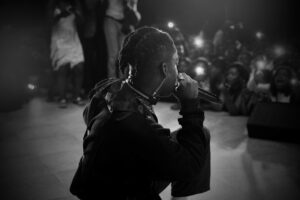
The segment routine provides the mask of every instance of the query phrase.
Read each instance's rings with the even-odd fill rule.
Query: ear
[[[162,62],[161,67],[161,72],[163,77],[166,78],[168,73],[168,67],[166,63],[164,62]]]
[[[135,66],[130,65],[132,64],[128,64],[129,71],[129,75],[132,77],[135,77],[137,73],[137,67]],[[125,72],[125,69],[124,70]]]

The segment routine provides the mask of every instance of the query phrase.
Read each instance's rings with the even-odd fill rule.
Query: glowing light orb
[[[296,78],[292,78],[290,82],[293,86],[297,85],[298,81]]]
[[[259,39],[259,40],[263,38],[264,34],[262,32],[258,31],[259,32],[255,32],[257,33],[255,34],[257,39]]]
[[[274,48],[274,52],[275,56],[280,57],[284,55],[285,55],[286,51],[284,48],[285,47],[279,46],[275,46]]]
[[[169,28],[174,28],[175,26],[174,22],[168,22],[168,24],[167,24]]]
[[[200,37],[195,37],[194,40],[194,45],[198,48],[202,48],[204,45],[204,40]]]
[[[266,64],[266,61],[262,60],[260,60],[256,62],[257,68],[257,70],[264,70],[266,66],[267,62]]]
[[[201,76],[199,75],[204,75],[205,74],[205,70],[203,66],[196,66],[195,71],[196,75]]]
[[[27,85],[28,89],[33,90],[37,87],[36,86],[30,83],[30,84]]]

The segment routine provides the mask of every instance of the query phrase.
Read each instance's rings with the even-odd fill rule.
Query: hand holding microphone
[[[197,81],[193,80],[191,77],[184,73],[179,73],[178,77],[178,81],[175,90],[175,94],[180,100],[187,99],[197,99],[198,95],[198,85]]]
[[[202,89],[198,86],[198,82],[191,78],[191,77],[184,73],[179,73],[178,77],[178,81],[175,90],[175,94],[180,100],[185,99],[201,99],[214,103],[218,104],[222,104],[221,100],[215,95],[209,92]]]

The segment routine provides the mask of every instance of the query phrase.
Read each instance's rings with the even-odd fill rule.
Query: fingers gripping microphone
[[[222,104],[222,102],[218,97],[218,96],[214,94],[202,89],[199,86],[198,89],[198,98],[214,103],[218,104]]]
[[[214,103],[218,104],[222,104],[222,102],[217,95],[214,94],[203,89],[199,87],[198,88],[198,98],[201,99]],[[178,89],[180,85],[179,81],[178,81],[176,86],[175,89],[176,90]],[[181,79],[179,75],[179,80]]]

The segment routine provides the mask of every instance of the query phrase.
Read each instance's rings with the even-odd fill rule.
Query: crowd
[[[185,38],[181,32],[177,27],[168,27],[166,28],[173,37],[175,41],[178,51],[181,56],[179,70],[187,73],[197,80],[201,88],[208,90],[217,95],[223,102],[222,106],[207,102],[203,102],[206,109],[210,109],[218,111],[227,111],[231,115],[250,115],[256,104],[260,102],[270,102],[300,104],[300,86],[299,82],[300,78],[298,62],[299,55],[296,50],[290,49],[283,46],[273,45],[269,42],[265,42],[263,33],[250,34],[250,30],[245,29],[243,24],[227,21],[211,38],[203,31],[198,35]]]
[[[299,86],[300,74],[297,58],[299,57],[295,51],[281,46],[277,46],[266,42],[265,35],[261,32],[254,33],[246,28],[243,23],[239,22],[226,21],[215,33],[209,35],[204,28],[197,36],[185,36],[174,23],[168,23],[169,27],[157,26],[170,33],[175,42],[180,59],[178,67],[179,72],[185,72],[198,81],[200,87],[214,93],[223,101],[223,105],[217,105],[206,102],[202,102],[207,109],[228,111],[232,115],[249,115],[258,102],[274,102],[299,104],[300,98]],[[109,1],[101,0],[88,1],[70,0],[51,0],[49,8],[49,18],[51,29],[50,55],[52,66],[52,83],[49,92],[49,100],[57,99],[61,107],[66,107],[69,100],[79,105],[83,104],[83,98],[93,87],[99,81],[109,77],[125,78],[126,74],[121,73],[118,69],[118,55],[125,37],[136,28],[141,18],[140,14],[137,9],[138,0],[113,0]]]

